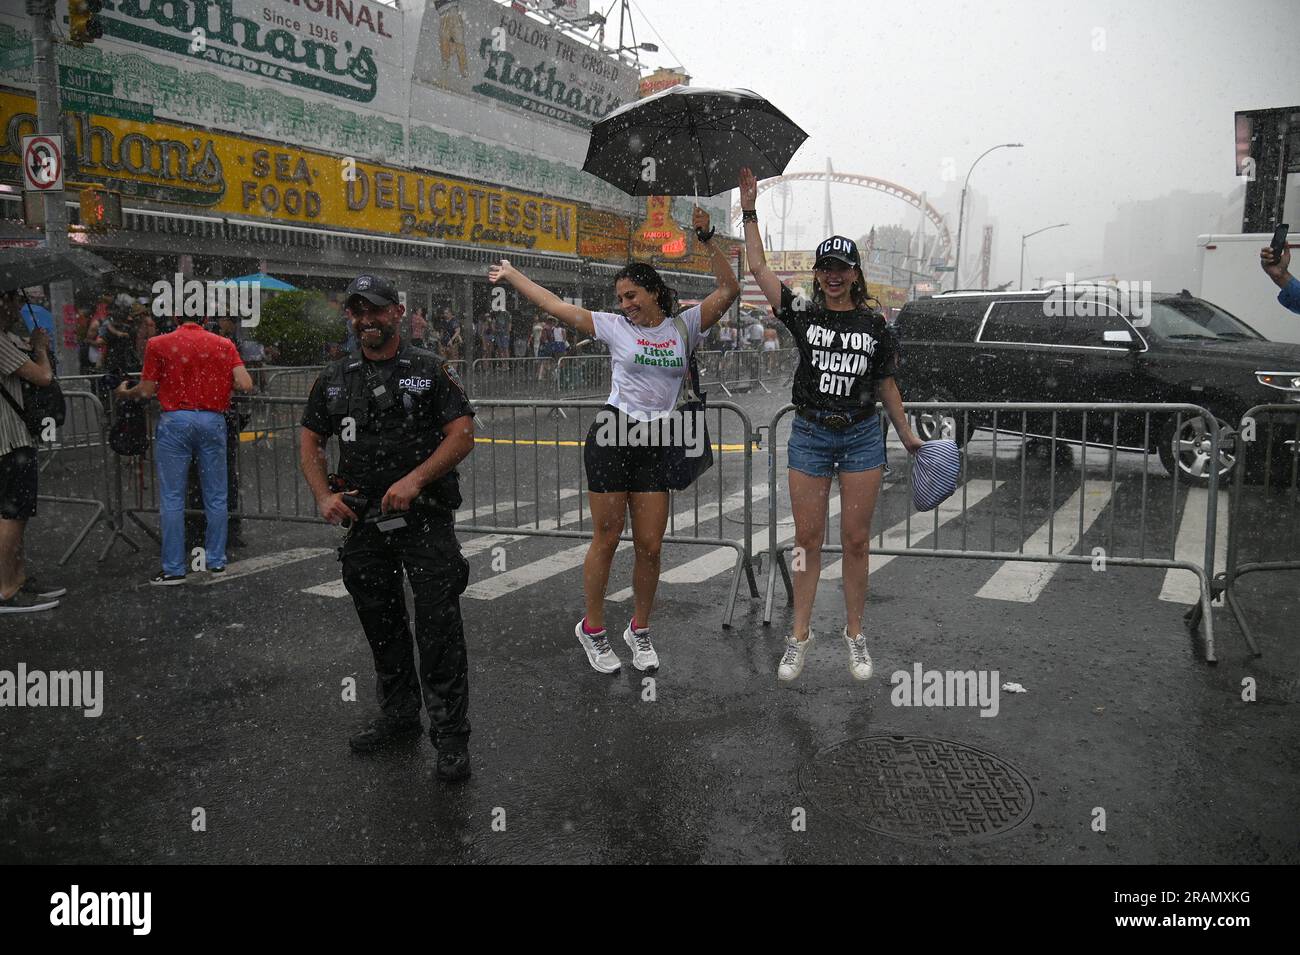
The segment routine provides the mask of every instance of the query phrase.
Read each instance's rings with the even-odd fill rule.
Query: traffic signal
[[[79,47],[103,37],[103,23],[98,15],[102,9],[102,0],[69,0],[69,32],[71,45]]]
[[[94,232],[104,232],[122,228],[121,196],[117,193],[97,186],[84,188],[80,191],[79,199],[81,224],[86,230]]]

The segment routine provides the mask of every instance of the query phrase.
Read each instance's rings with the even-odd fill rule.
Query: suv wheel
[[[1162,429],[1158,447],[1159,457],[1167,472],[1172,476],[1177,468],[1178,476],[1196,486],[1207,487],[1212,473],[1222,482],[1226,481],[1236,463],[1236,432],[1228,422],[1215,417],[1219,433],[1219,459],[1216,466],[1211,463],[1211,436],[1200,416],[1187,416],[1182,419],[1177,436],[1174,431],[1177,418],[1170,418]]]
[[[947,438],[953,440],[959,447],[963,447],[975,426],[969,424],[964,430],[961,426],[963,415],[969,416],[969,413],[944,409],[928,409],[912,412],[912,428],[916,435],[926,441]],[[936,393],[927,397],[915,400],[930,401],[940,401],[951,400],[946,394]]]

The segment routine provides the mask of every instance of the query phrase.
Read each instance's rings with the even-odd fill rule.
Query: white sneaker
[[[594,635],[589,635],[584,631],[582,619],[575,625],[575,633],[585,652],[592,668],[601,673],[614,673],[619,671],[621,667],[621,662],[609,645],[605,629]]]
[[[659,660],[650,640],[650,628],[643,628],[633,632],[630,621],[623,635],[624,640],[633,652],[633,663],[636,669],[643,671],[650,669],[657,669],[659,665]]]
[[[799,676],[803,668],[808,650],[812,644],[814,639],[813,633],[810,628],[806,641],[798,641],[793,634],[786,638],[786,648],[778,668],[778,680],[786,682],[793,681]]]
[[[857,637],[850,639],[847,634],[847,630],[845,627],[842,633],[850,651],[849,669],[852,675],[856,680],[863,681],[870,679],[873,672],[873,664],[867,649],[865,637],[859,633]]]

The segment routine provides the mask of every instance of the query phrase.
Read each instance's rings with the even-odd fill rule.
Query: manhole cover
[[[871,831],[907,840],[965,842],[1012,830],[1027,818],[1033,806],[1033,788],[1021,772],[1002,759],[966,745],[939,739],[903,736],[876,736],[842,742],[822,750],[799,771],[800,789],[815,807]]]

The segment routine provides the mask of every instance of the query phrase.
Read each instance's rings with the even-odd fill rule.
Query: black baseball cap
[[[830,259],[837,260],[851,267],[861,270],[861,263],[858,249],[855,241],[843,236],[835,235],[823,241],[816,249],[814,268],[821,268],[825,260]]]
[[[390,283],[380,277],[368,274],[364,274],[353,280],[346,289],[345,301],[349,300],[355,296],[360,296],[372,304],[379,306],[385,306],[399,304],[400,300],[397,292]]]

